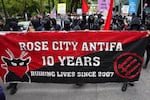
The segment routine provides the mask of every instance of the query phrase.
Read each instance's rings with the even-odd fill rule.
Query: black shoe
[[[7,90],[12,88],[12,85],[10,83],[6,88]]]
[[[17,91],[17,88],[11,88],[10,93],[10,95],[14,95]]]
[[[80,83],[76,83],[75,86],[77,88],[83,87],[84,84]]]
[[[134,86],[134,83],[127,83],[131,86]]]
[[[143,66],[143,69],[146,69],[147,67],[147,65]]]

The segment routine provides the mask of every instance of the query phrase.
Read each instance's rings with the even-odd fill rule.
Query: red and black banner
[[[116,31],[76,31],[71,32],[38,32],[16,33],[8,33],[0,35],[0,47],[1,45],[0,54],[0,76],[4,82],[31,82],[54,83],[93,83],[114,82],[124,82],[128,81],[129,82],[138,81],[141,71],[143,62],[143,58],[145,49],[147,42],[146,32],[136,32],[122,31],[124,32]]]

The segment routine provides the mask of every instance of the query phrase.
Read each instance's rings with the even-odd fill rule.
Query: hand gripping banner
[[[146,32],[136,32],[122,31],[124,32],[116,31],[74,31],[72,32],[38,32],[16,33],[4,33],[0,35],[0,47],[1,45],[0,54],[0,73],[1,79],[5,82],[28,82],[57,83],[93,83],[116,82],[129,82],[138,81],[141,71],[143,62],[143,58],[145,49],[147,42]]]

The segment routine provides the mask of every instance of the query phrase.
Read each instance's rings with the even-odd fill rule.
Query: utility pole
[[[48,0],[48,6],[49,10],[48,8],[50,14],[50,0]]]
[[[2,6],[5,17],[6,20],[8,18],[5,7],[4,2],[3,0],[2,1]]]
[[[43,14],[43,0],[40,0],[40,14]]]
[[[143,3],[144,5],[143,0],[141,0],[141,19],[143,19],[143,9],[144,11],[143,7],[145,7],[143,5]]]
[[[27,9],[26,4],[26,0],[24,0],[24,15],[26,22],[28,20]]]

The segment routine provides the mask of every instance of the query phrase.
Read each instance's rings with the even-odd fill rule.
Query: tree
[[[18,16],[23,15],[24,15],[24,12],[28,12],[30,15],[34,12],[37,12],[37,8],[38,10],[40,8],[38,0],[4,0],[4,2],[7,14],[9,17],[14,16],[20,15]],[[1,4],[0,7],[1,8],[2,8]]]
[[[76,10],[79,6],[81,9],[81,0],[5,0],[1,0],[0,2],[2,3],[2,1],[3,1],[3,5],[4,3],[6,9],[5,11],[6,13],[9,17],[14,16],[23,16],[26,11],[30,16],[34,13],[40,13],[49,12],[49,10],[51,11],[55,5],[57,8],[57,4],[60,3],[66,3],[66,6],[67,12],[71,12],[71,13],[76,11]],[[50,4],[50,7],[48,10],[45,6],[47,5]],[[0,5],[0,9],[3,9],[3,7],[4,6]],[[50,3],[48,2],[50,1]]]
[[[77,8],[81,8],[81,0],[66,0],[66,4],[67,8],[66,6],[67,12],[73,13],[74,11],[75,13]]]
[[[4,1],[2,0],[2,4],[1,2],[3,10],[5,17],[6,19],[7,17],[7,15],[5,7]]]

